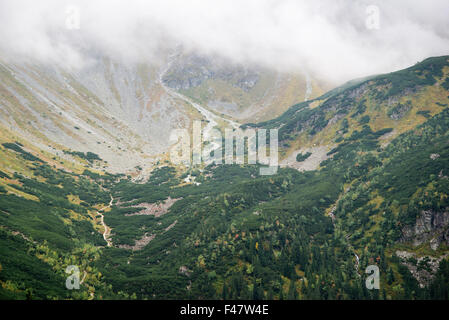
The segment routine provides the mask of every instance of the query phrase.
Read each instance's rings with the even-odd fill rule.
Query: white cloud
[[[335,80],[346,80],[375,73],[386,72],[405,67],[429,56],[449,54],[449,2],[445,0],[421,1],[400,0],[392,1],[353,1],[339,0],[313,1],[287,0],[282,1],[266,0],[167,0],[163,1],[123,0],[81,0],[77,1],[53,0],[2,0],[0,4],[0,50],[11,59],[34,57],[44,61],[79,65],[93,55],[105,55],[135,61],[150,61],[158,58],[160,50],[179,44],[202,53],[214,53],[242,62],[250,62],[290,71],[306,68],[315,75]],[[365,27],[367,17],[366,8],[370,5],[377,5],[380,11],[379,30],[370,30]],[[67,30],[66,23],[68,6],[77,6],[80,10],[80,30]]]

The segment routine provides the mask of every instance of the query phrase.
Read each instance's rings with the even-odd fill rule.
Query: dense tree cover
[[[449,77],[446,77],[445,81],[442,83],[442,85],[445,89],[449,91]]]
[[[200,173],[204,178],[202,184],[181,187],[165,182],[169,186],[162,190],[160,185],[150,183],[135,185],[122,183],[116,190],[127,197],[134,193],[132,204],[150,200],[144,191],[160,195],[154,202],[169,196],[183,199],[175,204],[167,214],[157,219],[146,217],[139,221],[123,216],[119,219],[129,230],[117,226],[115,240],[120,241],[126,235],[132,235],[131,239],[139,238],[138,227],[143,226],[158,236],[140,251],[121,253],[123,257],[119,266],[111,268],[119,251],[110,248],[99,262],[105,278],[116,286],[138,293],[136,297],[179,298],[314,299],[380,299],[389,298],[406,299],[431,297],[430,291],[421,289],[416,280],[388,248],[396,244],[402,231],[397,223],[403,220],[403,211],[397,212],[393,203],[408,199],[407,208],[412,208],[412,202],[426,203],[412,197],[419,186],[431,183],[439,192],[437,198],[448,188],[446,179],[435,180],[437,173],[446,167],[449,156],[446,152],[449,114],[447,110],[416,130],[430,133],[420,136],[414,147],[415,157],[408,153],[406,145],[410,139],[416,139],[414,132],[402,135],[385,149],[379,148],[378,138],[391,131],[390,127],[375,133],[367,126],[360,132],[354,132],[335,150],[331,151],[332,158],[324,162],[320,171],[302,173],[289,169],[280,169],[277,175],[269,177],[258,176],[257,168],[249,166],[209,166]],[[366,266],[374,263],[380,266],[383,287],[381,291],[370,291],[365,288],[363,272]],[[339,199],[335,211],[336,223],[324,214]],[[375,191],[384,198],[379,207],[371,203]],[[167,291],[166,282],[176,283],[176,288]],[[189,271],[189,276],[178,271],[182,265]],[[176,225],[166,233],[163,229],[175,221]],[[429,154],[439,152],[439,158],[433,161]],[[355,252],[361,257],[357,272]],[[448,205],[442,197],[438,209]],[[390,187],[381,189],[383,178]],[[348,191],[343,186],[349,182],[353,184]],[[142,289],[141,283],[152,282]],[[114,210],[126,212],[126,207]],[[133,285],[128,281],[132,273]],[[115,277],[118,269],[121,276]]]
[[[432,299],[449,300],[449,261],[446,260],[442,260],[439,265],[439,269],[430,287],[430,291],[429,296]]]
[[[9,185],[15,191],[4,193],[0,196],[0,284],[0,297],[6,299],[16,298],[23,299],[44,299],[65,298],[86,299],[93,296],[95,290],[112,297],[125,297],[124,295],[116,294],[101,281],[101,274],[91,263],[99,257],[100,246],[106,245],[97,228],[98,223],[94,219],[96,210],[93,206],[106,202],[109,196],[98,184],[89,177],[54,169],[41,160],[28,159],[28,168],[33,171],[35,177],[26,177],[18,173],[9,178],[13,180]],[[65,288],[65,268],[69,265],[78,265],[85,279],[84,285],[78,290],[70,291]],[[73,202],[69,199],[79,199]]]
[[[27,241],[19,237],[11,235],[0,229],[0,252],[2,267],[0,274],[0,279],[12,287],[18,296],[25,299],[28,292],[28,298],[35,298],[42,299],[54,297],[68,298],[68,291],[60,284],[66,280],[59,274],[55,274],[49,265],[35,256],[28,254],[30,247]],[[13,295],[5,290],[0,293],[0,298],[13,298]]]

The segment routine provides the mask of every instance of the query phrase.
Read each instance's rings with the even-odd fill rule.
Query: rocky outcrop
[[[411,108],[411,104],[410,103],[404,104],[400,104],[400,103],[396,105],[396,106],[389,110],[388,114],[390,118],[394,120],[398,120],[402,119]]]
[[[192,271],[188,269],[188,267],[183,265],[183,266],[180,267],[178,271],[180,275],[181,274],[184,275],[188,277],[192,274]]]
[[[330,157],[328,154],[329,150],[335,147],[335,145],[328,146],[319,146],[307,148],[302,148],[293,152],[292,154],[280,162],[280,167],[289,167],[297,169],[299,171],[309,171],[318,169],[321,163],[322,162]],[[304,154],[308,152],[312,153],[308,158],[301,162],[296,161],[296,156],[300,153]]]
[[[421,288],[428,286],[430,284],[439,268],[439,265],[442,259],[446,258],[448,256],[447,254],[439,257],[425,256],[418,257],[415,253],[405,251],[401,251],[397,250],[395,253],[400,260],[402,264],[406,266],[418,282]]]
[[[119,245],[117,246],[120,248],[135,251],[137,251],[141,250],[153,240],[156,236],[157,235],[145,233],[141,239],[135,240],[135,244],[133,246],[125,244]]]
[[[169,197],[167,199],[161,202],[157,203],[142,203],[138,205],[132,206],[134,208],[145,208],[142,210],[134,213],[126,214],[124,215],[126,216],[147,215],[152,215],[156,217],[159,217],[167,213],[171,206],[181,198],[177,198],[173,199]]]
[[[205,81],[209,79],[215,79],[227,82],[247,92],[256,85],[260,77],[258,72],[247,68],[241,65],[237,65],[233,64],[228,61],[223,61],[217,58],[214,59],[191,54],[184,56],[174,62],[163,78],[164,83],[169,87],[176,90],[187,90],[191,88],[200,86]]]
[[[412,242],[414,246],[418,246],[428,241],[429,241],[432,249],[435,250],[439,247],[441,243],[445,243],[449,245],[449,212],[447,207],[446,210],[441,211],[425,210],[421,211],[420,217],[419,215],[414,226],[407,226],[402,229],[402,242]]]

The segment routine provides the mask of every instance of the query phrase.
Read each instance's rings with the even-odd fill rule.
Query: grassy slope
[[[353,83],[349,83],[309,102],[299,104],[294,106],[278,118],[250,126],[270,128],[279,128],[280,141],[287,147],[281,152],[286,157],[292,152],[302,147],[309,147],[313,145],[330,145],[350,135],[356,130],[360,131],[364,125],[361,121],[363,117],[369,116],[369,124],[373,131],[389,128],[393,128],[394,132],[388,140],[426,121],[426,117],[416,113],[425,111],[431,116],[442,111],[449,102],[448,90],[442,85],[447,78],[449,73],[448,57],[439,57],[437,58],[430,58],[415,66],[395,73],[373,77]],[[399,104],[405,104],[409,106],[408,111],[399,119],[390,118],[390,113]],[[342,130],[343,121],[347,121],[347,131]]]

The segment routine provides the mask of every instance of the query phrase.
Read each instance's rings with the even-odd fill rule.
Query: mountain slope
[[[298,152],[305,152],[313,147],[322,146],[328,151],[349,137],[355,132],[361,132],[366,124],[374,131],[393,129],[383,137],[385,144],[396,136],[424,122],[427,118],[440,112],[446,107],[449,102],[447,91],[449,68],[446,56],[435,58],[430,58],[410,68],[389,74],[372,77],[343,86],[342,89],[336,89],[318,98],[295,105],[278,118],[255,125],[249,124],[248,126],[263,128],[279,128],[279,138],[284,147],[283,156],[290,158],[283,163],[295,165],[295,157]]]
[[[7,128],[39,148],[59,156],[64,156],[62,150],[85,151],[97,152],[107,163],[101,164],[111,172],[125,172],[137,166],[150,168],[155,156],[167,151],[168,137],[162,129],[184,127],[188,127],[192,119],[200,119],[200,114],[190,106],[168,95],[160,85],[157,66],[141,65],[123,65],[107,59],[98,58],[79,70],[69,70],[62,67],[52,67],[34,63],[20,65],[0,63],[0,112],[1,118],[0,125]]]
[[[201,56],[191,53],[179,53],[172,57],[172,64],[162,80],[170,87],[202,104],[217,113],[236,119],[240,122],[251,121],[260,121],[273,118],[281,114],[292,104],[319,96],[333,85],[317,79],[306,73],[291,73],[279,72],[258,66],[246,66],[218,57]]]
[[[214,58],[185,55],[175,56],[166,54],[165,58],[151,63],[133,63],[112,60],[107,57],[90,55],[83,66],[76,68],[57,65],[48,65],[32,60],[15,64],[0,58],[0,125],[40,149],[67,160],[77,160],[70,156],[75,152],[94,152],[105,161],[92,164],[98,169],[105,169],[114,173],[128,172],[134,175],[147,175],[158,160],[164,160],[170,145],[168,131],[178,128],[190,128],[192,120],[205,118],[192,104],[166,90],[167,86],[216,113],[217,118],[230,117],[257,119],[271,118],[281,112],[291,104],[322,91],[316,86],[311,85],[292,75],[283,75],[257,67],[250,69]],[[231,105],[237,109],[229,113],[219,108]],[[306,94],[308,84],[314,92]],[[209,92],[206,98],[202,96],[202,91]]]
[[[308,102],[296,105],[274,120],[245,126],[279,129],[285,155],[310,148],[325,147],[324,157],[308,170],[289,164],[272,176],[260,176],[258,165],[222,165],[190,168],[186,171],[167,165],[156,168],[145,183],[136,183],[123,174],[106,174],[79,166],[63,170],[63,164],[23,141],[7,135],[2,137],[0,184],[0,281],[2,298],[50,298],[103,299],[109,298],[278,299],[447,299],[449,288],[448,258],[449,122],[449,57],[429,58],[409,69],[356,82]],[[86,277],[79,291],[65,291],[65,267],[76,264]],[[381,290],[368,290],[365,286],[365,267],[374,264],[380,269]],[[104,229],[98,210],[108,205],[112,196],[113,206],[104,212],[104,222],[111,230],[109,247],[102,236]],[[315,156],[312,152],[293,159],[300,164]],[[34,265],[38,266],[35,277],[28,277],[25,272]],[[43,283],[51,269],[55,276]]]

